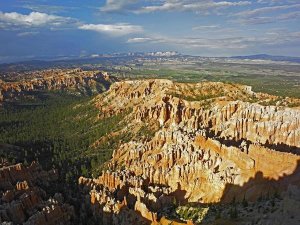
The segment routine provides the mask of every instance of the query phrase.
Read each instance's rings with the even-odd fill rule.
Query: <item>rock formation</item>
[[[0,202],[0,221],[2,224],[9,223],[15,224],[40,225],[71,224],[71,220],[74,215],[74,211],[73,207],[67,204],[63,203],[63,198],[61,194],[57,193],[54,196],[47,199],[47,193],[40,186],[49,187],[51,182],[58,179],[58,173],[56,170],[44,171],[37,163],[33,163],[27,167],[21,164],[19,164],[3,167],[0,170],[0,193],[1,197]]]
[[[36,91],[47,90],[59,90],[72,89],[78,92],[85,92],[89,91],[97,93],[107,90],[111,84],[117,80],[117,78],[108,75],[107,73],[98,71],[84,71],[80,69],[75,69],[71,70],[62,70],[40,71],[32,72],[33,74],[28,77],[24,76],[22,80],[18,77],[19,80],[14,82],[5,82],[0,80],[0,102],[6,101],[10,101],[15,100],[23,96],[30,95]]]
[[[79,183],[90,202],[94,215],[101,217],[106,224],[129,224],[133,221],[139,221],[135,224],[167,224],[164,210],[169,208],[176,204],[184,204],[188,202],[205,203],[230,202],[234,199],[240,201],[244,198],[249,201],[253,201],[263,195],[285,190],[292,184],[300,187],[300,173],[299,169],[300,155],[300,110],[279,106],[262,106],[259,102],[275,98],[273,96],[252,92],[251,88],[246,86],[207,82],[195,84],[181,84],[166,80],[144,80],[142,81],[128,81],[114,83],[105,95],[100,95],[93,100],[101,112],[99,117],[104,118],[121,112],[125,110],[132,109],[131,113],[124,119],[127,123],[125,132],[134,132],[146,124],[151,130],[151,124],[158,123],[159,128],[151,139],[141,139],[122,144],[114,153],[105,171],[97,179],[80,178]],[[181,222],[177,224],[192,224],[191,221]],[[259,103],[252,103],[254,99]]]
[[[198,204],[226,204],[246,201],[250,202],[251,218],[261,217],[261,212],[253,213],[255,207],[263,207],[257,200],[263,197],[283,193],[283,198],[274,203],[279,211],[279,215],[289,215],[289,224],[297,224],[299,217],[295,216],[296,210],[290,205],[299,206],[298,197],[300,184],[300,109],[285,107],[289,100],[279,99],[275,96],[253,92],[249,86],[216,82],[206,82],[193,84],[173,82],[169,80],[140,80],[117,82],[115,78],[100,72],[78,70],[43,72],[40,78],[14,82],[1,82],[0,87],[2,101],[11,101],[37,90],[52,90],[74,88],[78,90],[86,86],[91,87],[93,82],[103,85],[104,90],[110,86],[110,90],[96,97],[91,101],[99,110],[98,119],[103,119],[125,112],[120,129],[104,136],[92,145],[99,146],[115,134],[128,133],[130,141],[121,140],[100,176],[93,178],[80,177],[78,181],[81,193],[77,196],[82,199],[80,221],[84,221],[87,210],[91,210],[93,216],[102,224],[124,225],[131,224],[165,224],[190,225],[199,223],[200,218],[211,215],[207,207],[197,214],[198,218],[191,220],[185,217],[180,217],[178,212],[184,212]],[[21,164],[9,166],[7,161],[1,158],[0,181],[0,223],[35,225],[73,224],[74,220],[74,208],[69,204],[65,203],[62,194],[49,194],[52,182],[58,179],[58,170],[43,171],[38,164],[34,163],[27,167]],[[281,222],[280,218],[270,214],[269,217]],[[227,209],[222,212],[225,216],[231,213]],[[288,196],[296,196],[293,202]],[[266,218],[261,224],[269,224]],[[267,204],[274,204],[267,200]]]

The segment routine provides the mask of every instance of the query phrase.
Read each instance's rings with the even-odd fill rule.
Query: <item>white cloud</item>
[[[105,5],[101,8],[101,11],[105,12],[109,12],[120,11],[127,9],[129,6],[134,4],[138,2],[138,0],[107,0]]]
[[[127,42],[132,44],[137,43],[151,43],[153,44],[158,43],[162,43],[165,45],[171,45],[180,46],[180,48],[188,49],[189,48],[199,48],[220,49],[238,49],[247,47],[247,45],[243,42],[241,37],[223,38],[215,39],[211,39],[195,37],[163,37],[159,36],[161,37],[153,37],[135,38],[129,39]]]
[[[279,16],[277,17],[281,20],[288,20],[299,19],[300,17],[300,11],[295,11],[297,12],[291,12],[283,14],[282,14]]]
[[[291,9],[295,10],[296,9],[300,9],[300,4],[292,4],[294,5],[289,5],[271,6],[259,8],[252,10],[241,11],[241,12],[234,14],[237,16],[243,17],[244,18],[248,18],[261,15],[263,14],[263,15],[267,13],[271,13],[277,11]]]
[[[146,13],[158,11],[188,11],[201,12],[208,13],[209,10],[213,10],[217,9],[230,7],[235,6],[243,6],[251,4],[251,2],[249,1],[240,1],[236,2],[224,1],[220,1],[216,2],[212,0],[203,0],[199,1],[187,0],[179,1],[181,0],[165,0],[162,4],[146,6],[142,7],[135,12],[140,13]]]
[[[251,17],[253,18],[249,17],[251,18],[243,18],[236,20],[234,20],[234,22],[238,22],[242,24],[251,25],[264,24],[271,23],[275,22],[275,19],[271,17]]]
[[[192,30],[209,30],[221,27],[218,25],[200,25],[202,26],[198,26],[192,27]]]
[[[47,13],[49,14],[49,13],[53,14],[54,13],[69,12],[67,11],[78,9],[77,7],[69,6],[56,5],[40,4],[34,4],[29,2],[28,4],[24,4],[22,7],[26,9],[28,9],[32,11]]]
[[[222,36],[218,38],[187,37],[166,37],[160,36],[138,37],[129,39],[127,42],[131,44],[142,43],[147,44],[154,44],[161,43],[164,45],[169,45],[178,47],[180,49],[188,49],[215,50],[222,51],[227,49],[228,50],[250,49],[259,46],[276,46],[288,43],[299,42],[300,38],[300,32],[290,32],[278,30],[269,30],[264,35],[256,36],[257,35],[250,36],[246,36],[238,35],[230,37]]]
[[[50,15],[45,13],[36,12],[32,12],[28,15],[15,12],[4,13],[0,11],[0,28],[8,29],[12,28],[31,27],[52,26],[61,26],[61,25],[74,22],[74,20],[68,17],[63,17],[54,15]]]
[[[129,38],[127,42],[128,43],[142,43],[150,41],[154,41],[152,40],[154,39],[141,37],[138,37],[134,38]]]
[[[213,10],[217,9],[230,7],[235,6],[242,6],[251,4],[251,1],[244,0],[238,1],[233,1],[235,2],[229,1],[201,0],[195,1],[197,0],[145,0],[141,1],[135,0],[107,0],[105,5],[101,9],[101,11],[108,12],[113,12],[128,11],[138,13],[147,13],[159,11],[184,11],[203,12],[208,13],[209,10]]]
[[[276,4],[284,4],[293,3],[297,3],[298,0],[259,0],[256,2],[260,3],[273,5]]]
[[[232,15],[238,17],[230,21],[233,22],[237,22],[242,24],[251,25],[263,24],[272,23],[283,22],[285,21],[298,19],[300,16],[299,8],[300,10],[300,4],[286,4],[284,5],[279,5],[263,7],[258,8],[250,10],[246,10],[233,14],[235,15]]]
[[[140,33],[143,32],[143,28],[141,26],[128,24],[124,23],[120,23],[116,24],[85,24],[78,27],[79,29],[84,30],[89,30],[107,34],[113,36],[122,36],[136,33]]]
[[[17,34],[18,37],[22,37],[31,36],[39,34],[39,32],[31,31],[33,32],[22,32]]]

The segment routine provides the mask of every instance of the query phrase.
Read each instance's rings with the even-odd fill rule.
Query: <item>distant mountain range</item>
[[[258,60],[265,60],[278,61],[282,61],[293,62],[300,63],[300,57],[282,56],[276,56],[265,54],[256,54],[258,55],[241,56],[234,56],[229,58],[240,59]]]
[[[253,55],[243,56],[221,57],[206,57],[200,56],[183,55],[177,52],[168,51],[170,52],[148,52],[125,53],[103,54],[98,54],[82,57],[76,57],[52,59],[33,60],[17,62],[9,63],[0,63],[0,72],[23,71],[44,69],[48,69],[53,67],[60,68],[73,68],[82,67],[85,69],[95,68],[99,69],[103,66],[121,65],[125,65],[139,62],[143,58],[148,60],[164,58],[170,58],[174,59],[178,58],[181,60],[197,60],[198,56],[199,60],[203,60],[213,58],[225,59],[248,60],[259,60],[282,61],[287,62],[300,63],[300,57],[282,56],[275,56],[264,54]]]

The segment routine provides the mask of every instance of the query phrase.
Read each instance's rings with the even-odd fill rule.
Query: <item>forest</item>
[[[46,169],[55,168],[59,169],[62,181],[76,185],[78,176],[96,177],[103,168],[104,164],[111,156],[113,151],[122,141],[127,140],[126,134],[119,132],[107,142],[97,145],[93,145],[96,141],[112,132],[119,130],[122,126],[121,121],[127,112],[99,120],[98,116],[101,112],[94,105],[92,101],[92,97],[77,96],[63,92],[49,92],[47,97],[33,104],[11,105],[1,108],[0,113],[0,141],[1,145],[0,152],[0,157],[8,159],[13,163],[23,162],[25,165],[37,160]]]

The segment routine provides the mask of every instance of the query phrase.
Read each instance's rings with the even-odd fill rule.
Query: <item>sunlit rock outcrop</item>
[[[259,104],[260,100],[273,97],[254,92],[247,86],[217,83],[181,84],[166,80],[140,80],[114,83],[108,92],[95,98],[94,102],[101,112],[99,117],[104,118],[131,108],[130,114],[124,119],[127,123],[126,132],[131,132],[143,126],[148,126],[150,130],[153,123],[159,123],[159,128],[153,137],[145,139],[139,139],[125,143],[115,150],[112,157],[107,166],[108,170],[103,172],[101,176],[95,179],[80,178],[79,182],[93,209],[93,214],[101,217],[109,224],[127,224],[136,219],[142,224],[157,224],[169,218],[163,217],[169,214],[163,209],[188,202],[205,203],[230,202],[234,199],[240,201],[244,199],[252,201],[265,194],[286,190],[291,183],[300,186],[300,174],[298,169],[300,160],[300,110],[279,106],[264,106]],[[256,98],[257,103],[247,102]],[[191,221],[180,222],[192,224]]]

